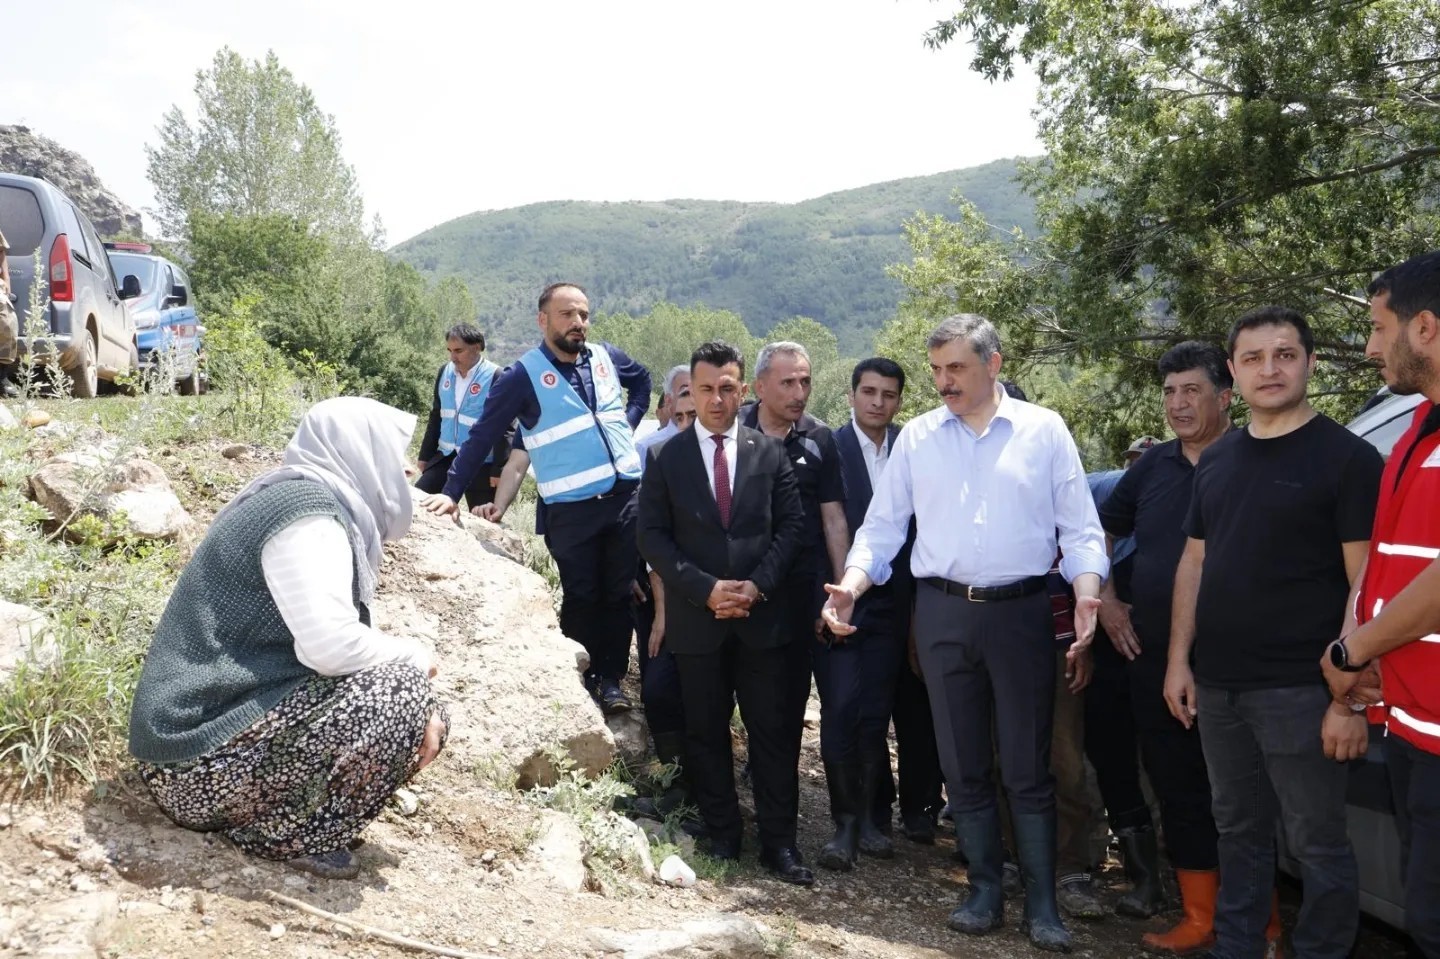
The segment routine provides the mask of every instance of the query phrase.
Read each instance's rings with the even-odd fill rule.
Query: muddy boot
[[[1157,837],[1154,829],[1147,826],[1120,830],[1119,837],[1125,874],[1132,883],[1132,889],[1120,897],[1114,909],[1118,914],[1134,918],[1148,919],[1157,914],[1164,905],[1164,895],[1160,869]]]
[[[1146,934],[1142,938],[1142,947],[1149,952],[1176,955],[1188,955],[1209,949],[1215,942],[1213,923],[1219,884],[1218,870],[1177,870],[1176,874],[1181,893],[1184,917],[1178,924],[1167,932]]]
[[[948,924],[951,929],[973,935],[982,935],[1003,925],[1004,895],[1001,884],[1002,863],[1001,834],[997,809],[993,806],[980,812],[954,814],[958,847],[963,849],[968,862],[969,893],[965,902],[950,913]]]
[[[859,817],[859,849],[861,853],[876,858],[889,859],[894,857],[894,848],[891,839],[877,827],[869,811],[874,808],[876,795],[881,785],[881,776],[889,773],[888,752],[875,752],[862,758],[859,769],[861,790],[858,809],[863,810],[867,813]]]
[[[1022,927],[1033,946],[1044,951],[1070,952],[1071,939],[1059,916],[1056,895],[1056,816],[1052,811],[1045,813],[1012,813],[1018,857],[1026,893]]]
[[[824,763],[833,819],[836,827],[834,836],[822,849],[818,858],[819,865],[827,869],[845,871],[852,869],[857,856],[859,837],[859,810],[865,807],[860,804],[860,768],[855,762],[828,762]]]

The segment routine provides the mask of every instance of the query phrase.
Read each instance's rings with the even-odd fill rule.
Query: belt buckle
[[[971,602],[982,603],[988,601],[975,595],[976,587],[974,586],[967,585],[965,595],[966,599]]]

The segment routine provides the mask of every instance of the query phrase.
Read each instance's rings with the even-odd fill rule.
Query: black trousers
[[[885,808],[882,812],[888,821],[889,805],[897,791],[901,816],[925,814],[937,818],[944,803],[942,795],[943,779],[930,700],[924,681],[910,669],[907,649],[902,655],[901,665],[897,679],[893,718],[897,752],[898,788],[884,798]]]
[[[1084,750],[1093,765],[1110,828],[1114,831],[1152,826],[1151,816],[1141,783],[1138,732],[1132,701],[1126,659],[1116,650],[1103,630],[1097,629],[1093,644],[1093,675],[1084,697]]]
[[[651,735],[684,731],[684,718],[678,669],[668,644],[663,645],[658,656],[652,657],[648,654],[650,632],[653,625],[656,610],[647,572],[642,563],[637,573],[637,582],[645,596],[645,601],[633,603],[632,609],[636,628],[636,650],[641,682],[641,697]]]
[[[917,650],[930,697],[938,748],[952,808],[958,815],[979,812],[997,806],[991,729],[1000,754],[1001,776],[1014,814],[1047,814],[1055,809],[1055,781],[1050,769],[1056,666],[1053,620],[1049,599],[1043,592],[1000,602],[971,602],[922,582],[917,584],[916,626]]]
[[[590,666],[585,675],[588,683],[602,679],[618,683],[628,669],[630,644],[633,628],[630,585],[634,581],[638,558],[636,535],[636,493],[632,491],[577,502],[546,504],[546,544],[555,560],[561,580],[562,596],[560,626],[565,635],[582,644],[590,655]]]
[[[1402,847],[1402,868],[1405,878],[1406,928],[1425,959],[1440,959],[1440,755],[1422,751],[1395,735],[1386,739],[1386,765],[1390,777]]]
[[[1218,834],[1212,810],[1210,782],[1198,724],[1187,730],[1170,713],[1162,698],[1166,661],[1163,645],[1158,639],[1152,643],[1142,636],[1142,654],[1126,664],[1132,709],[1139,736],[1142,759],[1160,807],[1166,848],[1174,868],[1190,870],[1210,870],[1218,868]]]
[[[887,735],[894,702],[896,681],[906,654],[905,638],[896,634],[890,622],[877,618],[873,627],[862,628],[843,642],[827,644],[813,640],[809,643],[815,680],[821,703],[820,745],[822,758],[826,763],[859,761],[863,754],[884,754],[888,757]]]
[[[416,480],[414,486],[424,492],[432,494],[442,492],[448,473],[456,454],[452,453],[435,457]],[[468,509],[493,502],[496,489],[491,484],[491,469],[487,463],[466,488],[464,495]]]
[[[687,768],[696,802],[713,838],[738,842],[743,830],[735,782],[730,721],[737,699],[745,723],[758,831],[764,849],[795,846],[798,812],[798,769],[803,721],[803,702],[794,697],[794,674],[808,671],[808,650],[798,643],[763,649],[746,646],[731,634],[717,652],[701,654],[678,653],[673,656],[679,672],[685,719]]]

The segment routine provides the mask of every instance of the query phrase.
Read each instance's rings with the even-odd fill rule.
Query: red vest
[[[1393,449],[1384,471],[1366,570],[1357,599],[1357,621],[1362,624],[1378,615],[1382,608],[1440,555],[1440,430],[1423,439],[1405,462],[1409,450],[1433,404],[1427,402],[1418,407],[1410,428]],[[1440,633],[1431,634],[1386,653],[1380,658],[1387,731],[1430,753],[1440,754]],[[1404,462],[1405,473],[1397,489],[1395,482]]]

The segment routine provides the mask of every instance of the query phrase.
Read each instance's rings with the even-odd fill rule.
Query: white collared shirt
[[[876,488],[879,476],[883,472],[888,461],[890,441],[888,429],[885,430],[885,439],[878,447],[861,428],[852,411],[852,425],[862,453],[868,474],[872,491]]]
[[[715,443],[713,436],[720,435],[725,436],[724,447],[728,470],[730,491],[733,497],[737,463],[739,422],[738,415],[724,434],[714,434],[697,424],[693,427],[696,431],[702,458],[712,494],[715,493],[714,457]]]
[[[939,577],[975,586],[995,586],[1046,573],[1053,566],[1057,544],[1064,550],[1060,569],[1067,582],[1088,571],[1105,578],[1109,567],[1103,533],[1076,446],[1061,417],[1052,411],[1002,395],[993,419],[979,435],[943,405],[907,423],[893,443],[887,467],[881,472],[863,525],[856,534],[845,565],[860,568],[877,584],[889,580],[891,563],[905,541],[912,515],[917,523],[917,539],[910,559],[915,577]]]
[[[470,369],[468,373],[462,377],[457,370],[454,376],[454,401],[456,410],[459,410],[465,399],[466,393],[481,364],[478,360]]]

